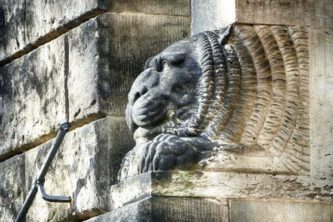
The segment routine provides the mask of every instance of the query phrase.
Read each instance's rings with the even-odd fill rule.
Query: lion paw
[[[196,161],[197,153],[197,149],[193,145],[188,142],[183,140],[176,136],[168,134],[161,134],[155,138],[151,141],[144,145],[144,153],[139,164],[139,172],[143,173],[151,171],[165,171],[170,170],[176,167],[181,168],[186,168],[192,163]]]

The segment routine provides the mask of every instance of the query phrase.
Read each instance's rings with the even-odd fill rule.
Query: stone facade
[[[0,28],[1,32],[0,51],[0,129],[0,174],[3,181],[0,186],[0,221],[13,221],[18,212],[51,145],[61,122],[67,119],[72,123],[71,131],[67,134],[46,178],[45,186],[47,193],[71,195],[73,203],[48,203],[37,196],[27,216],[27,221],[71,221],[84,220],[110,210],[110,186],[115,183],[122,157],[133,145],[133,141],[125,123],[124,114],[128,92],[135,77],[139,73],[146,58],[155,54],[169,44],[190,35],[190,7],[188,1],[171,1],[162,4],[154,0],[145,2],[119,1],[114,2],[104,1],[70,1],[61,3],[40,1],[18,2],[3,0],[0,5],[4,13],[4,26]]]
[[[332,85],[333,67],[333,5],[329,0],[315,1],[224,0],[220,1],[178,0],[165,1],[151,0],[144,1],[118,0],[114,1],[100,0],[79,1],[75,0],[58,2],[37,0],[27,1],[0,0],[0,181],[0,221],[13,221],[22,205],[37,172],[41,166],[58,130],[58,124],[67,119],[72,125],[46,177],[45,186],[48,193],[69,195],[73,198],[71,203],[48,203],[37,196],[27,216],[27,221],[87,221],[91,222],[114,221],[297,221],[333,221],[333,126],[331,118],[333,111]],[[199,164],[204,167],[191,171],[150,172],[118,181],[117,176],[123,157],[135,144],[125,122],[124,114],[128,93],[134,80],[142,70],[146,60],[174,42],[200,32],[218,28],[234,23],[244,30],[251,26],[258,34],[265,49],[269,51],[271,42],[266,30],[275,30],[279,34],[277,27],[285,27],[296,46],[300,71],[296,86],[300,90],[299,106],[295,112],[281,114],[282,119],[290,115],[291,121],[296,123],[294,132],[286,142],[291,150],[298,150],[293,157],[300,161],[302,167],[292,170],[262,151],[242,154],[227,154],[223,152]],[[269,117],[282,102],[274,102],[279,89],[277,84],[266,110],[259,109],[250,115],[262,112]],[[258,142],[264,146],[268,134],[258,133]],[[292,89],[283,94],[293,107]],[[273,69],[277,58],[268,54],[268,63]],[[304,30],[305,35],[291,34],[298,29]],[[293,119],[293,113],[301,113],[300,118]],[[252,142],[243,137],[243,144]],[[281,129],[281,136],[285,135],[285,130]]]

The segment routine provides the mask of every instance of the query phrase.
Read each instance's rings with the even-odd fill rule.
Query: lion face
[[[197,101],[197,87],[201,74],[201,69],[198,61],[198,57],[194,42],[188,39],[175,43],[167,48],[159,54],[153,57],[146,62],[145,69],[137,78],[133,84],[128,97],[129,100],[126,111],[126,117],[128,125],[132,131],[143,131],[152,133],[154,128],[157,128],[163,124],[170,122],[174,122],[174,124],[184,123],[189,120],[193,112],[195,112]],[[149,136],[140,134],[140,137]]]

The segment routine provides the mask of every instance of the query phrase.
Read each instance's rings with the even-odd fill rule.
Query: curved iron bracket
[[[64,122],[66,123],[61,124],[57,135],[50,150],[47,155],[45,160],[41,168],[33,182],[32,186],[14,222],[23,222],[30,207],[34,200],[39,189],[41,193],[44,200],[51,202],[71,202],[71,198],[66,196],[53,196],[46,193],[44,187],[44,183],[46,174],[63,140],[65,135],[69,130],[71,126],[69,122]]]
[[[71,197],[69,196],[62,196],[54,195],[50,195],[46,193],[44,187],[44,183],[40,181],[37,181],[38,188],[42,195],[42,197],[45,201],[52,202],[71,202]]]

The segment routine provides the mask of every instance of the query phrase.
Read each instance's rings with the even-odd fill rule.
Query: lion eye
[[[164,60],[162,64],[163,70],[167,70],[171,68],[171,64],[169,62],[165,61]]]

